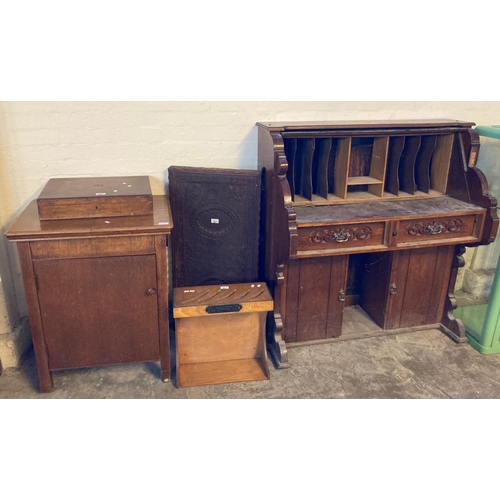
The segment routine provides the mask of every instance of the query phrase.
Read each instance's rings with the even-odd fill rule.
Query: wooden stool
[[[175,321],[177,380],[178,387],[186,387],[258,380],[264,380],[269,378],[265,336],[266,312],[273,310],[273,300],[265,283],[245,283],[247,284],[215,285],[174,289],[174,301],[173,308]]]

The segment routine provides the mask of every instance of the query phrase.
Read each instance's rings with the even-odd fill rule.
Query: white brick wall
[[[181,165],[254,169],[257,165],[257,121],[301,120],[443,118],[470,120],[482,125],[499,124],[500,102],[229,102],[0,102],[0,224],[4,229],[38,193],[49,178],[67,176],[114,175],[151,175],[154,193],[162,193],[167,169],[171,165]],[[8,244],[11,264],[4,251],[0,259],[0,274],[4,280],[12,280],[21,317],[26,313],[17,257],[12,244]],[[500,173],[490,168],[489,179],[496,183],[500,182]]]

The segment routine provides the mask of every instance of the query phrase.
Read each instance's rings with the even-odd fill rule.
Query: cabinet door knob
[[[395,295],[397,292],[397,286],[394,284],[393,283],[390,287],[389,291],[391,295]]]
[[[146,295],[152,295],[156,293],[156,290],[154,288],[150,288],[146,291]]]

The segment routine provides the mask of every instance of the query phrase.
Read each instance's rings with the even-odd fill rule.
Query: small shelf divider
[[[425,193],[429,193],[431,185],[430,174],[430,169],[431,159],[437,143],[437,136],[433,135],[428,136],[422,136],[421,145],[416,158],[415,169],[415,178],[417,190]]]
[[[403,149],[404,149],[405,140],[405,136],[397,136],[395,137],[391,137],[389,143],[388,156],[385,181],[385,189],[386,195],[390,194],[395,196],[399,196],[399,166]]]
[[[353,177],[348,177],[348,185],[361,185],[376,184],[380,184],[384,182],[380,180],[370,176],[355,176]]]
[[[324,199],[328,199],[328,169],[332,142],[332,138],[327,138],[323,139],[317,139],[316,142],[315,152],[313,162],[313,193],[318,195]]]
[[[399,168],[399,174],[400,190],[407,194],[414,195],[416,191],[415,172],[415,165],[416,159],[421,143],[421,136],[411,136],[406,138],[405,145],[401,157]]]
[[[347,181],[350,162],[351,150],[351,137],[338,139],[338,142],[336,151],[335,174],[334,194],[341,199],[347,199]]]
[[[337,139],[332,138],[331,147],[328,162],[327,172],[328,186],[328,199],[334,196],[335,190],[335,166],[337,146]]]
[[[300,187],[301,185],[300,194],[308,200],[312,200],[312,166],[315,147],[315,139],[311,138],[301,139],[298,144],[298,151],[297,153],[301,172]],[[298,155],[300,150],[300,156]]]
[[[431,183],[431,189],[435,190],[442,193],[445,193],[447,187],[451,156],[454,142],[454,134],[438,136],[437,140],[437,144],[432,158],[430,171]]]

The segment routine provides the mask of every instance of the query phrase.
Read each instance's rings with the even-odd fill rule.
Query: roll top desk
[[[263,226],[265,246],[265,278],[274,296],[275,307],[268,319],[268,344],[274,363],[282,368],[288,365],[287,346],[350,339],[438,327],[457,342],[467,342],[463,324],[453,317],[455,284],[458,268],[463,265],[464,246],[484,245],[493,241],[497,231],[496,199],[489,195],[485,176],[476,166],[480,140],[471,123],[452,120],[416,120],[379,122],[347,122],[259,123],[258,161],[264,180]]]

